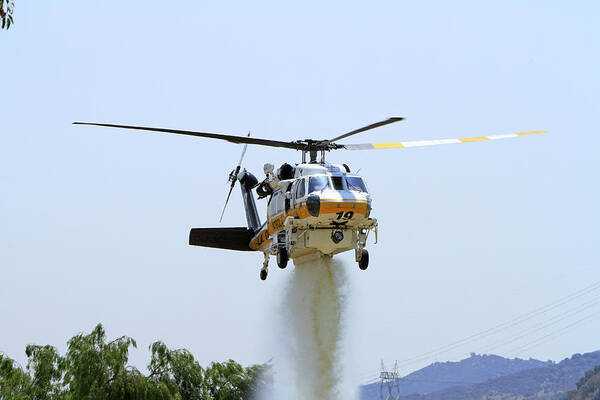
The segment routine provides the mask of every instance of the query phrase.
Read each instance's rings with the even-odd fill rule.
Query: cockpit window
[[[348,189],[354,191],[367,192],[367,190],[362,178],[358,177],[346,177],[346,182],[348,186]]]
[[[343,177],[339,176],[332,176],[331,178],[333,185],[334,190],[344,190]]]
[[[304,197],[305,193],[305,183],[304,179],[302,179],[298,181],[297,185],[296,194],[296,198],[300,198]]]
[[[330,188],[328,176],[312,176],[309,180],[309,188],[308,192],[310,193],[314,191],[321,191],[327,188]]]

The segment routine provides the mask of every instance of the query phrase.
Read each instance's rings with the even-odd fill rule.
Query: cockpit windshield
[[[330,188],[329,180],[327,176],[311,176],[309,180],[309,188],[308,192],[310,193],[314,191],[321,191],[325,189]]]
[[[358,177],[351,177],[347,176],[346,178],[346,182],[348,187],[348,190],[364,192],[367,192],[367,190],[362,178]]]

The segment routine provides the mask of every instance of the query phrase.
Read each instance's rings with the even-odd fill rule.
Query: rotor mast
[[[307,139],[294,142],[302,153],[302,163],[307,163],[307,154],[309,158],[308,162],[312,164],[325,163],[325,155],[327,151],[343,148],[343,145],[339,145],[328,140],[320,140]],[[321,161],[316,160],[319,153],[321,154]]]
[[[307,163],[306,158],[307,160],[307,152],[310,158],[310,163],[318,163],[317,158],[318,150],[302,150],[302,162],[303,164]],[[321,155],[321,159],[320,163],[323,164],[325,163],[325,150],[320,150]]]

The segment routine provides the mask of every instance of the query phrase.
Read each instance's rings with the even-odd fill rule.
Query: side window
[[[272,194],[269,198],[268,202],[267,213],[267,218],[270,218],[272,214],[272,203],[273,197]]]
[[[275,192],[271,197],[269,206],[270,216],[274,216],[278,211],[281,194],[280,192]]]
[[[297,182],[296,195],[296,199],[302,198],[305,194],[305,181],[306,180],[302,179],[298,181]]]
[[[299,183],[299,180],[295,180],[291,186],[291,188],[290,192],[295,196],[297,192],[297,188]]]

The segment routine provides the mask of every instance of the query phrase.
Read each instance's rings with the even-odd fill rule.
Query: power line
[[[492,335],[506,329],[511,328],[522,323],[530,320],[530,319],[546,313],[555,309],[576,299],[586,295],[600,288],[600,282],[596,282],[570,295],[553,302],[501,324],[472,335],[465,338],[449,344],[401,361],[398,365],[403,366],[410,365],[428,358],[434,355],[438,355],[453,350],[466,344]]]
[[[522,323],[544,314],[572,301],[595,291],[600,288],[600,282],[596,282],[582,289],[539,308],[500,324],[462,339],[401,361],[399,366],[407,366],[455,349],[462,346],[489,336],[518,325]],[[370,381],[374,381],[378,379],[375,373],[364,374]],[[588,301],[582,305],[591,304]],[[551,319],[552,321],[563,314]],[[578,308],[576,307],[566,313]],[[591,302],[595,302],[596,298]]]
[[[513,354],[517,355],[521,353],[544,343],[552,340],[560,336],[574,327],[582,324],[591,320],[595,317],[600,317],[600,313],[598,312],[589,315],[583,318],[556,331],[541,337],[537,339],[511,351],[507,354]]]
[[[510,355],[516,356],[530,349],[552,340],[571,330],[573,328],[600,317],[600,312],[595,312],[584,317],[574,322],[555,331],[527,343],[508,352]],[[400,377],[399,381],[424,382],[446,383],[459,384],[471,384],[475,382],[460,382],[428,380],[420,380],[403,377]],[[368,384],[375,381],[378,379],[376,378],[364,383]]]
[[[556,324],[562,321],[580,313],[600,303],[600,298],[595,298],[594,300],[585,303],[580,306],[572,308],[566,312],[562,314],[557,315],[545,323],[541,325],[537,325],[524,331],[512,338],[504,342],[489,346],[485,347],[480,353],[487,353],[491,350],[519,340],[527,336],[532,333],[538,332],[548,327]]]

